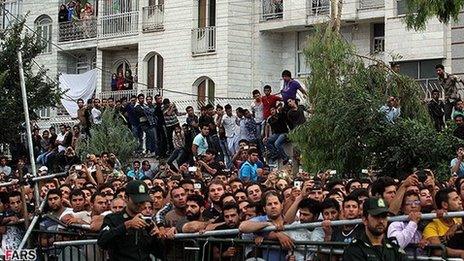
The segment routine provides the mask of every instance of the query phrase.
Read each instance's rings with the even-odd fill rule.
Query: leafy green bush
[[[432,126],[427,110],[420,97],[421,91],[417,83],[411,78],[392,72],[389,67],[381,62],[357,55],[353,46],[340,37],[338,33],[321,27],[317,29],[314,35],[309,39],[305,54],[311,69],[311,73],[307,80],[310,106],[314,111],[306,123],[292,132],[290,138],[296,143],[302,154],[302,161],[306,169],[316,172],[328,169],[337,169],[338,173],[355,174],[368,167],[379,170],[385,175],[400,177],[402,174],[410,172],[413,167],[427,167],[437,170],[442,174],[449,174],[448,164],[453,154],[453,144],[457,143],[450,130],[437,134]],[[387,97],[392,95],[400,98],[401,118],[394,124],[389,124],[384,121],[384,115],[378,111],[386,102]]]
[[[138,141],[134,137],[132,133],[119,115],[115,114],[114,110],[106,109],[102,116],[102,124],[93,124],[90,130],[91,138],[79,140],[77,147],[77,153],[83,160],[87,154],[99,154],[103,152],[114,153],[124,166],[132,155],[138,145]]]

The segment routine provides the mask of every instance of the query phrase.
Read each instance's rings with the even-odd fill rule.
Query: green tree
[[[464,0],[406,0],[407,12],[405,19],[406,24],[409,29],[421,30],[425,29],[427,21],[431,18],[435,17],[441,22],[447,24],[452,20],[456,21],[458,20],[460,11],[464,8]]]
[[[21,129],[21,124],[25,122],[19,78],[19,74],[17,54],[18,50],[21,50],[23,55],[23,63],[27,93],[27,97],[31,118],[31,120],[37,119],[37,115],[33,111],[36,110],[54,106],[60,101],[61,94],[56,84],[46,80],[46,70],[38,67],[33,68],[33,59],[40,54],[44,47],[43,41],[30,33],[23,31],[25,20],[21,22],[15,24],[0,34],[0,75],[4,75],[3,81],[0,81],[0,122],[2,122],[2,135],[0,135],[0,143],[6,143],[11,144],[19,140]]]
[[[361,169],[369,167],[380,170],[386,175],[399,176],[410,171],[414,167],[426,167],[443,170],[442,166],[448,163],[453,153],[453,145],[456,141],[450,132],[436,133],[432,127],[428,113],[420,98],[421,90],[417,83],[409,77],[394,73],[385,63],[357,55],[354,46],[346,42],[332,26],[318,28],[309,40],[305,53],[307,61],[311,66],[311,73],[307,80],[309,102],[312,108],[312,114],[306,123],[292,132],[290,136],[302,153],[302,158],[305,169],[316,172],[328,169],[336,169],[340,173],[360,173]],[[400,98],[401,110],[401,118],[394,124],[386,123],[384,116],[379,110],[390,94]]]
[[[129,159],[132,155],[138,145],[138,141],[134,137],[132,133],[118,114],[115,114],[114,110],[106,109],[102,116],[102,124],[93,124],[90,130],[91,138],[79,140],[77,147],[77,153],[83,161],[87,154],[98,154],[105,152],[114,153],[121,162],[123,164],[127,164]]]

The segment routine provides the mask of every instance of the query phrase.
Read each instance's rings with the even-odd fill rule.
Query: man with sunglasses
[[[396,244],[385,236],[387,229],[387,217],[390,212],[386,201],[381,198],[370,198],[364,202],[363,209],[363,216],[362,220],[365,228],[363,234],[358,238],[353,240],[349,247],[344,250],[343,259],[345,261],[375,260],[396,261],[408,260],[404,251],[399,248],[397,244]]]

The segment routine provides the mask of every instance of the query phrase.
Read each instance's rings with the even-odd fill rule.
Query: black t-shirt
[[[285,117],[284,113],[278,113],[276,118],[272,116],[268,118],[268,123],[270,126],[273,134],[277,134],[288,133],[288,128]]]
[[[208,124],[209,128],[210,126],[209,135],[211,135],[217,134],[216,126],[214,120],[214,118],[208,115],[203,115],[205,116],[200,116],[199,121],[199,125],[203,125]]]
[[[352,230],[348,231],[343,231],[343,226],[338,226],[334,228],[332,233],[331,240],[334,242],[340,242],[351,243],[355,238],[358,239],[363,234],[364,230],[364,225],[362,224],[357,224]]]
[[[306,121],[304,114],[304,110],[300,105],[297,110],[289,110],[287,113],[287,117],[289,128],[292,130],[298,126],[302,124]]]

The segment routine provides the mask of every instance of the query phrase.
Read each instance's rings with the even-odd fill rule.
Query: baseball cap
[[[380,198],[371,197],[365,201],[363,205],[363,209],[364,215],[369,214],[373,216],[378,216],[384,214],[391,214],[391,212],[389,211],[387,202],[384,199]]]
[[[126,186],[126,193],[132,200],[136,204],[144,202],[151,202],[151,198],[149,195],[149,190],[146,184],[142,181],[136,180],[134,180],[129,182]]]

